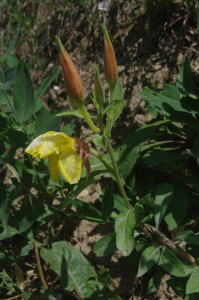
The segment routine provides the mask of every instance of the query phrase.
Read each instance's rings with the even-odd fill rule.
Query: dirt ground
[[[99,16],[102,21],[106,22],[108,31],[117,42],[113,43],[117,60],[119,75],[123,88],[125,106],[122,113],[113,128],[112,139],[114,148],[120,147],[128,135],[144,124],[150,123],[153,118],[146,108],[138,93],[141,89],[141,82],[144,77],[149,78],[159,91],[163,89],[163,83],[175,83],[177,75],[187,54],[189,56],[197,85],[199,78],[199,65],[198,48],[199,40],[197,32],[197,25],[192,14],[181,4],[172,5],[165,1],[158,1],[154,11],[146,10],[137,21],[129,25],[133,18],[134,14],[129,1],[116,0],[111,2],[106,11],[100,11]],[[94,106],[90,98],[93,93],[95,71],[92,64],[98,62],[103,86],[108,97],[108,88],[103,71],[103,36],[97,22],[93,28],[82,11],[77,5],[76,13],[63,20],[59,20],[59,15],[55,14],[54,10],[48,13],[47,34],[43,42],[48,46],[39,51],[38,66],[42,66],[43,61],[48,61],[44,72],[38,68],[30,68],[31,77],[36,89],[44,78],[54,70],[59,64],[58,47],[54,38],[55,34],[59,35],[65,47],[73,59],[82,79],[86,93],[86,106],[89,111],[95,114]],[[84,220],[73,218],[61,225],[53,224],[57,238],[65,240],[81,251],[92,264],[98,272],[103,265],[109,271],[114,281],[110,289],[121,296],[125,300],[149,300],[156,299],[163,300],[180,299],[166,283],[170,276],[165,273],[158,291],[147,296],[146,291],[149,280],[154,273],[154,269],[140,278],[136,278],[137,266],[127,263],[121,252],[117,251],[109,261],[108,257],[99,258],[93,252],[94,243],[107,233],[112,231],[110,225],[97,225]],[[65,107],[69,102],[65,89],[61,70],[59,75],[42,99],[45,105],[51,113],[55,110],[59,110]],[[98,197],[101,193],[101,189],[106,185],[106,178],[96,184],[90,186],[77,197],[88,203],[98,204]],[[91,146],[91,131],[84,121],[76,119],[76,135]],[[23,41],[15,54],[20,58],[26,55],[29,60],[32,49],[37,52],[30,42]],[[37,17],[38,21],[34,27],[35,43],[39,43],[42,33],[41,29],[44,24],[45,15],[41,18]],[[92,0],[92,5],[87,5],[92,20],[96,20],[96,2]],[[37,278],[33,273],[27,275],[27,286]],[[6,184],[11,175],[8,171],[4,181]],[[64,118],[62,126],[66,124],[70,119]],[[45,239],[45,232],[40,238]],[[54,86],[58,86],[58,90],[54,90]]]

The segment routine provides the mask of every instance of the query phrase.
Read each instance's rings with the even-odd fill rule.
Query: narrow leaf
[[[11,53],[14,48],[19,34],[23,23],[23,20],[21,20],[18,26],[18,31],[17,33],[12,40],[11,43],[8,48],[3,58],[5,61],[6,59]]]
[[[31,117],[34,111],[35,106],[35,102],[34,93],[33,87],[29,72],[25,64],[24,59],[21,66],[21,67],[19,71],[15,82],[13,95],[13,99],[15,110],[21,123],[22,123],[26,120]]]
[[[121,213],[120,214],[116,220],[115,225],[116,237],[116,241],[117,247],[118,249],[123,251],[123,255],[126,256],[128,256],[132,251],[134,247],[134,231],[136,223],[134,213],[130,210],[126,211],[124,211]]]
[[[58,67],[57,67],[54,72],[54,73],[45,78],[40,85],[38,90],[35,92],[35,96],[36,100],[43,95],[44,95],[50,85],[57,76],[58,76],[60,68]]]
[[[0,183],[0,196],[1,194],[0,199],[0,220],[3,227],[7,227],[7,218],[6,214],[7,210],[7,195],[5,187],[3,183],[1,181]]]
[[[174,189],[173,185],[169,184],[164,184],[157,189],[155,200],[154,209],[155,218],[156,228],[158,229],[163,216],[166,210],[173,195],[173,189]]]
[[[173,196],[166,211],[165,218],[164,216],[165,221],[168,225],[171,231],[172,230],[180,226],[181,223],[187,212],[188,206],[188,200],[186,187],[184,185],[177,183],[174,184],[174,189]]]
[[[106,113],[107,114],[111,111],[117,109],[121,109],[124,105],[125,104],[123,100],[116,100],[112,101],[112,102],[108,104],[103,113],[104,114]]]
[[[33,224],[36,218],[33,206],[32,207],[31,195],[30,197],[27,201],[26,207],[25,208],[23,212],[23,218],[19,225],[19,230],[21,233],[29,229]]]

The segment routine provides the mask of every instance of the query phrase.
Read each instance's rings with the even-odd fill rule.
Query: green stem
[[[89,126],[94,132],[99,134],[102,133],[100,129],[94,125],[94,124],[89,115],[85,107],[83,102],[79,103],[81,104],[78,103],[78,107],[81,113]]]
[[[112,124],[113,114],[113,110],[111,110],[108,115],[107,123],[106,127],[106,131],[110,132],[109,133],[111,132]],[[110,104],[114,99],[114,95],[115,87],[115,83],[114,85],[110,85]]]
[[[111,174],[115,175],[115,171],[112,165],[100,154],[95,150],[91,148],[90,149],[90,154],[93,155],[99,159],[105,166]]]
[[[108,151],[110,155],[112,162],[114,170],[114,174],[116,178],[118,186],[120,190],[122,196],[129,211],[131,208],[125,192],[122,184],[118,169],[117,164],[115,159],[114,154],[112,147],[111,142],[109,137],[107,137],[107,145]]]

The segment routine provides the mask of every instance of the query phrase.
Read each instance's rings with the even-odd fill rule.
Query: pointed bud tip
[[[58,35],[55,36],[55,37],[58,43],[60,53],[61,52],[63,52],[65,50],[66,51]]]

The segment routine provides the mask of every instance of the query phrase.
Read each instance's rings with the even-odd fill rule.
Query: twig
[[[44,277],[43,272],[40,261],[39,253],[37,244],[34,240],[34,248],[36,259],[38,270],[39,276],[43,284],[46,289],[47,290],[48,290],[48,286],[46,282]]]
[[[136,216],[136,221],[137,223],[145,233],[149,236],[152,241],[169,249],[173,252],[175,250],[177,250],[177,256],[181,258],[182,259],[186,259],[192,262],[198,266],[199,265],[195,258],[181,248],[172,241],[168,239],[165,235],[152,226],[148,224],[143,224]]]
[[[20,294],[22,295],[17,295],[10,298],[4,299],[1,300],[11,300],[16,299],[24,295],[25,294]],[[37,290],[37,288],[36,288],[31,291],[32,292],[33,292]]]

